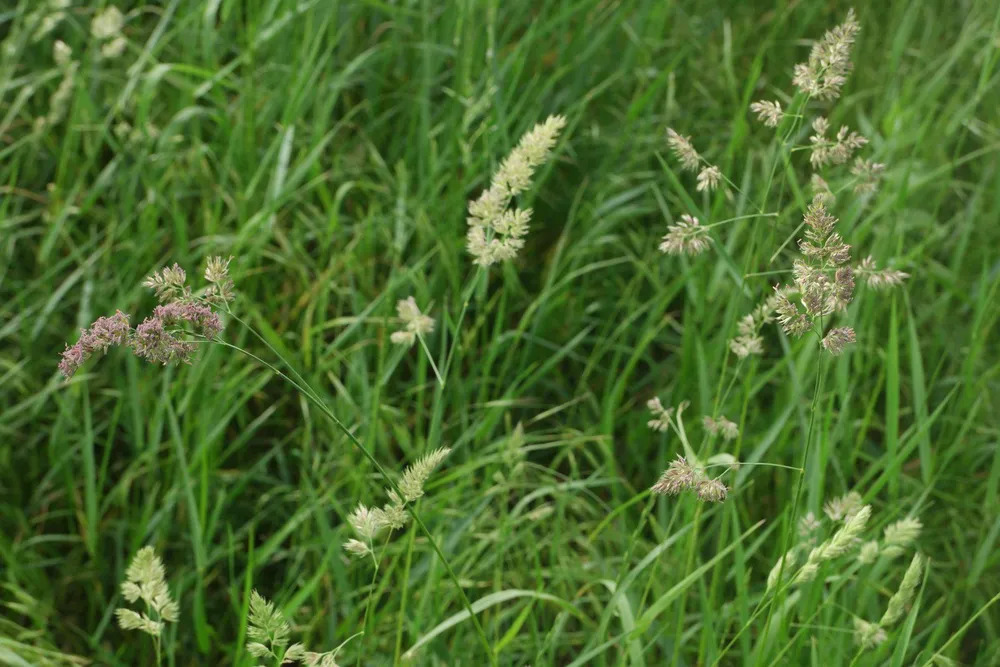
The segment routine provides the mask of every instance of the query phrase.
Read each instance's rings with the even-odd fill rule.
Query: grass
[[[113,623],[125,567],[141,545],[155,545],[182,613],[163,638],[166,664],[253,664],[244,647],[250,589],[273,599],[312,650],[329,650],[363,629],[338,655],[342,664],[393,664],[412,649],[415,664],[488,664],[449,567],[469,599],[497,664],[925,665],[936,652],[968,665],[1000,660],[998,314],[1000,218],[1000,11],[993,2],[890,1],[857,7],[862,28],[850,80],[831,120],[856,127],[871,140],[866,156],[889,165],[879,191],[869,199],[846,198],[836,211],[849,243],[913,274],[902,289],[884,293],[861,289],[848,314],[860,342],[828,366],[816,403],[818,349],[767,330],[765,356],[736,366],[726,346],[738,320],[764,296],[786,262],[808,195],[808,169],[774,161],[768,131],[749,117],[748,103],[789,89],[790,69],[847,10],[846,3],[569,2],[259,0],[126,4],[128,48],[121,60],[100,60],[88,28],[95,6],[73,7],[55,32],[81,63],[65,120],[41,133],[31,130],[58,84],[50,37],[35,42],[22,27],[34,0],[0,10],[0,304],[0,663],[63,664],[74,656],[104,665],[151,664],[153,645]],[[654,500],[644,493],[679,450],[677,439],[647,430],[645,402],[656,394],[669,404],[691,400],[689,427],[715,408],[741,424],[741,437],[727,448],[742,461],[800,466],[811,417],[816,421],[799,504],[819,516],[824,501],[855,489],[874,507],[870,533],[912,513],[925,522],[918,546],[930,563],[914,608],[878,650],[860,654],[851,641],[852,617],[878,621],[909,560],[825,568],[812,584],[784,590],[772,607],[764,584],[794,520],[798,471],[774,467],[742,466],[726,503],[707,506],[688,496]],[[76,329],[118,308],[144,317],[154,300],[139,284],[152,269],[177,261],[191,273],[213,254],[233,255],[239,314],[262,338],[232,320],[223,337],[274,364],[281,356],[314,388],[322,409],[265,366],[221,346],[207,346],[194,365],[157,369],[120,350],[90,364],[67,385],[55,372],[59,354]],[[523,132],[552,112],[569,119],[554,160],[540,171],[530,199],[536,217],[520,258],[477,277],[464,249],[465,207]],[[377,576],[341,551],[353,505],[379,497],[386,483],[323,410],[339,418],[385,468],[396,472],[439,445],[454,449],[417,509],[447,562],[437,557],[427,535],[412,525],[387,542]],[[761,192],[778,164],[767,202],[698,194],[665,150],[667,125],[689,135],[744,192]],[[719,249],[695,258],[668,258],[656,250],[668,222],[691,210],[712,221],[758,213],[758,204],[778,217],[738,220],[716,229]],[[422,349],[391,346],[395,302],[410,295],[438,322],[426,343],[446,381],[442,388]],[[137,131],[132,139],[114,131],[123,120]]]

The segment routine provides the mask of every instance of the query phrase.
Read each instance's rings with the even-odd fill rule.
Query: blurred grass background
[[[492,605],[480,615],[500,664],[568,664],[601,645],[586,664],[849,664],[851,614],[878,619],[904,565],[875,568],[840,598],[817,583],[783,611],[768,637],[753,628],[722,650],[749,620],[776,558],[797,472],[744,467],[726,504],[700,508],[691,498],[661,500],[629,549],[644,504],[631,502],[677,453],[677,442],[646,429],[646,399],[692,400],[692,415],[711,413],[716,388],[735,372],[725,353],[736,322],[767,293],[786,256],[775,252],[795,231],[808,196],[808,166],[789,167],[766,204],[779,218],[734,222],[719,236],[731,265],[712,252],[690,260],[667,259],[655,248],[668,223],[688,210],[683,177],[664,168],[666,126],[676,127],[747,192],[763,187],[772,133],[748,117],[748,102],[790,94],[791,68],[849,8],[843,2],[430,1],[226,0],[120,3],[129,47],[118,59],[102,59],[88,24],[101,3],[75,3],[51,35],[35,40],[28,21],[45,3],[23,0],[0,8],[0,601],[0,659],[59,665],[58,651],[110,665],[150,664],[149,642],[121,632],[112,621],[123,570],[140,545],[156,545],[181,604],[182,622],[167,633],[171,664],[251,664],[242,649],[246,597],[253,586],[285,608],[310,646],[332,648],[359,629],[372,584],[375,610],[367,635],[344,648],[343,663],[389,664],[462,605],[421,535],[407,531],[390,542],[380,576],[344,557],[345,516],[357,502],[377,502],[383,486],[340,432],[271,372],[223,348],[206,349],[193,366],[158,369],[116,350],[65,384],[55,371],[59,353],[79,328],[119,307],[139,320],[154,304],[140,282],[154,269],[176,261],[195,276],[207,255],[233,255],[239,312],[300,370],[388,468],[398,470],[433,446],[456,449],[421,508],[473,601],[500,591],[541,591],[563,602],[527,595]],[[821,435],[807,479],[807,507],[819,514],[823,500],[856,488],[874,505],[877,528],[913,512],[926,524],[918,546],[932,564],[911,631],[859,664],[922,664],[937,650],[965,663],[994,664],[1000,650],[1000,614],[987,604],[1000,589],[997,294],[999,285],[1000,9],[994,2],[889,1],[856,6],[862,27],[850,82],[830,117],[868,136],[867,156],[888,165],[879,193],[869,198],[845,197],[836,212],[855,251],[913,274],[897,292],[860,291],[848,314],[860,343],[832,364],[820,403]],[[521,133],[552,112],[569,118],[557,159],[540,173],[532,198],[534,222],[521,258],[492,272],[455,327],[472,264],[464,250],[465,208]],[[724,413],[741,422],[740,459],[798,465],[804,443],[817,351],[768,331],[766,356],[741,366]],[[448,385],[438,389],[423,354],[389,345],[395,301],[412,294],[439,322],[429,347],[440,356],[456,341]],[[418,664],[485,664],[467,620],[433,638],[418,654]],[[64,121],[36,130],[61,77],[51,54],[55,38],[66,41],[80,65]],[[697,196],[706,221],[753,213],[755,201]],[[644,633],[625,636],[630,622],[682,582],[681,593]],[[665,543],[623,596],[611,598],[616,579]],[[260,354],[264,349],[235,324],[225,336]]]

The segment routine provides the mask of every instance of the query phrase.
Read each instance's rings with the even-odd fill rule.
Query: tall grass
[[[1000,9],[986,1],[859,4],[855,66],[829,120],[866,135],[865,157],[887,165],[876,193],[838,197],[839,228],[858,253],[910,273],[903,286],[879,295],[862,287],[846,314],[859,342],[834,359],[817,345],[762,328],[764,354],[737,362],[729,342],[787,267],[811,193],[808,163],[786,152],[749,109],[753,101],[778,99],[812,40],[844,18],[847,3],[561,2],[531,3],[170,0],[153,5],[122,2],[124,46],[90,33],[99,4],[76,3],[40,38],[45,3],[22,0],[0,9],[0,379],[0,661],[15,664],[152,664],[252,664],[251,592],[259,591],[288,624],[292,640],[347,664],[797,664],[991,664],[1000,654],[997,596],[1000,481],[997,321],[1000,114]],[[142,283],[153,269],[177,263],[192,270],[214,255],[229,256],[238,295],[222,339],[267,364],[220,345],[199,345],[194,363],[157,368],[118,348],[63,382],[56,365],[73,332],[118,309],[142,319],[156,303]],[[552,113],[567,118],[558,147],[516,205],[534,208],[533,223],[515,260],[477,270],[466,251],[466,210],[520,136]],[[727,500],[706,505],[693,494],[661,499],[646,491],[683,449],[678,436],[649,430],[646,403],[657,396],[668,406],[691,401],[684,429],[701,433],[696,416],[726,417],[740,428],[732,442],[716,436],[698,457],[725,452],[746,465],[725,474]],[[415,509],[423,523],[377,541],[378,567],[344,553],[352,510],[395,486],[398,472],[440,446],[452,448]],[[179,617],[155,644],[115,624],[129,562],[147,544],[162,558]],[[856,552],[822,561],[813,580],[791,578],[840,529],[823,505],[853,490],[872,508],[861,538],[880,554],[863,563]],[[689,136],[731,182],[701,190],[668,154],[667,126]],[[696,212],[717,242],[700,256],[667,257],[657,248],[669,225]],[[436,324],[412,347],[393,344],[398,302],[411,298]],[[906,518],[920,517],[920,537],[894,557],[885,552]],[[769,575],[791,548],[799,559],[768,588]],[[809,127],[788,124],[789,142],[808,143]],[[904,576],[915,549],[923,555],[919,573]],[[887,640],[859,650],[881,628]],[[296,392],[275,369],[310,390]],[[799,532],[809,512],[818,526]]]

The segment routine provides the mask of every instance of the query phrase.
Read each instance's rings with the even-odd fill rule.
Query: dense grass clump
[[[1000,8],[987,1],[847,3],[574,2],[259,0],[167,0],[160,3],[17,0],[0,11],[0,663],[19,665],[97,664],[756,665],[990,665],[1000,660],[1000,349],[996,328],[1000,287]]]

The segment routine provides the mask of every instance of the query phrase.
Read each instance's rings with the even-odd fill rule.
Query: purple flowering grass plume
[[[86,361],[99,352],[104,353],[112,346],[125,346],[131,348],[136,355],[153,363],[190,363],[196,349],[195,342],[188,340],[192,335],[209,340],[219,335],[223,328],[222,320],[212,308],[232,300],[234,293],[233,284],[228,274],[229,260],[216,257],[209,260],[205,275],[209,284],[202,294],[195,294],[186,283],[186,272],[177,264],[155,273],[144,281],[143,285],[153,289],[161,302],[148,317],[133,329],[130,325],[129,316],[119,310],[112,317],[99,317],[89,328],[82,330],[79,340],[63,352],[59,369],[66,379],[70,379]]]
[[[112,316],[99,318],[87,329],[83,329],[77,343],[72,346],[68,346],[62,354],[62,359],[59,365],[59,369],[66,378],[70,377],[91,357],[98,353],[105,353],[110,347],[127,344],[131,336],[131,328],[129,322],[129,316],[119,310]]]

